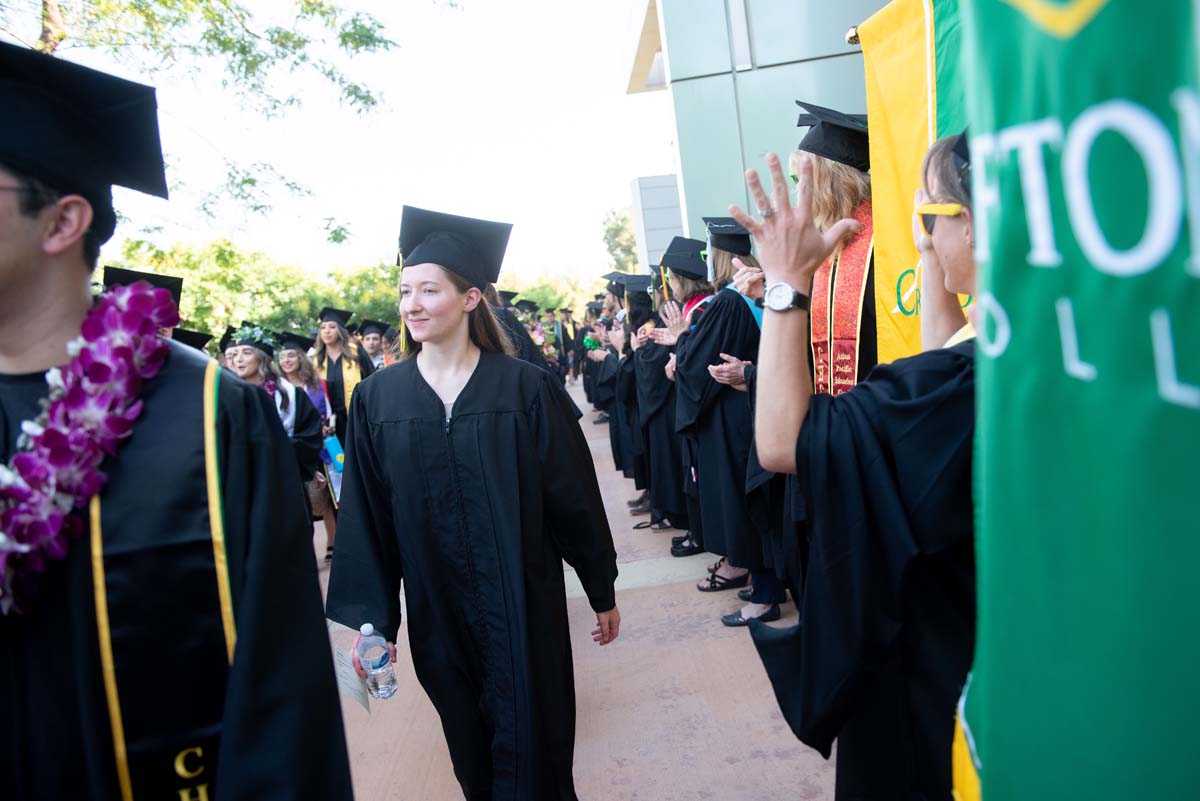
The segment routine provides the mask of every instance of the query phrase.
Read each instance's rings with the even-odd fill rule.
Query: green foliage
[[[398,320],[397,299],[399,267],[382,265],[341,270],[326,279],[293,266],[275,263],[263,254],[243,251],[224,239],[198,247],[177,245],[164,249],[145,239],[126,242],[119,266],[185,278],[180,314],[185,328],[206,331],[220,337],[227,325],[240,326],[244,321],[275,331],[291,330],[305,332],[315,329],[317,312],[326,305],[353,310],[358,316],[394,323]]]
[[[542,282],[521,290],[519,299],[532,301],[538,304],[540,310],[538,315],[539,319],[546,309],[557,309],[565,306],[567,300],[563,285],[546,282]]]
[[[144,68],[151,72],[211,57],[225,63],[227,85],[254,99],[268,114],[300,103],[300,97],[275,94],[271,84],[273,73],[307,70],[322,76],[340,90],[342,101],[361,112],[377,106],[379,97],[319,54],[333,47],[349,56],[385,51],[395,46],[374,16],[361,12],[350,13],[329,0],[293,0],[294,10],[289,26],[259,24],[249,6],[232,0],[94,0],[86,3],[70,4],[57,16],[42,13],[43,49],[52,50],[59,42],[109,50],[125,60],[138,51],[149,56]],[[60,0],[46,0],[57,8]]]
[[[630,211],[626,209],[612,209],[606,213],[604,220],[604,242],[612,260],[612,267],[620,272],[637,272],[637,249]]]

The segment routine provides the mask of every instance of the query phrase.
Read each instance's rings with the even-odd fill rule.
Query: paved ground
[[[592,644],[589,634],[595,619],[573,575],[568,575],[568,606],[572,625],[578,712],[575,775],[581,801],[673,801],[687,799],[762,801],[833,798],[833,766],[794,739],[777,710],[769,684],[746,631],[724,628],[717,618],[741,605],[732,592],[704,595],[692,588],[712,556],[672,559],[668,552],[671,533],[635,531],[624,502],[635,495],[633,485],[613,470],[607,426],[593,424],[590,412],[581,423],[592,450],[620,562],[617,597],[623,620],[620,640],[604,649]],[[402,645],[396,668],[401,690],[391,700],[374,702],[369,715],[358,704],[342,699],[357,799],[364,801],[454,801],[464,797],[455,781],[437,715],[417,682]],[[344,628],[331,634],[335,647],[346,647],[354,635]],[[779,625],[795,624],[795,609],[789,604]],[[324,535],[319,526],[314,549],[324,553]],[[580,387],[572,388],[580,408],[586,408]],[[321,579],[324,587],[329,568],[322,566]]]

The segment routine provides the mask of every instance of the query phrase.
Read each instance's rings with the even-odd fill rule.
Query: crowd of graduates
[[[838,798],[950,798],[954,711],[971,661],[974,627],[971,467],[974,420],[974,339],[957,297],[975,292],[967,136],[943,138],[928,151],[914,212],[914,240],[924,259],[923,354],[876,366],[867,122],[805,102],[804,139],[785,167],[769,153],[770,189],[747,173],[754,209],[705,218],[707,239],[676,238],[644,274],[611,273],[579,326],[570,310],[541,311],[496,290],[512,225],[405,206],[401,211],[399,320],[392,326],[326,307],[312,331],[274,332],[244,321],[221,337],[221,366],[187,348],[207,335],[176,329],[179,280],[109,271],[98,299],[89,286],[99,247],[115,230],[112,184],[166,196],[153,89],[0,44],[0,84],[38,137],[0,131],[0,273],[13,332],[0,356],[4,514],[18,525],[3,536],[2,705],[13,713],[0,734],[0,763],[18,798],[204,794],[211,780],[220,798],[254,797],[258,788],[284,788],[290,797],[349,798],[349,772],[324,619],[380,632],[395,648],[404,610],[415,673],[440,715],[456,775],[467,798],[574,799],[575,690],[562,561],[574,567],[596,618],[592,641],[607,646],[620,636],[615,549],[579,411],[563,386],[581,377],[597,423],[608,423],[614,463],[642,491],[629,508],[651,530],[677,530],[672,555],[713,554],[696,591],[742,595],[722,623],[750,628],[787,722],[799,738],[828,756],[836,738]],[[328,522],[329,591],[323,610],[309,544],[315,515]],[[790,592],[803,625],[772,629]],[[63,753],[79,758],[87,770],[61,771]]]

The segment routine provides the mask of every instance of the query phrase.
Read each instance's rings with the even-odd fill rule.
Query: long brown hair
[[[708,282],[686,276],[669,269],[669,279],[676,285],[672,289],[672,293],[680,303],[686,303],[699,295],[713,293],[713,287]]]
[[[714,281],[715,287],[723,287],[731,283],[738,270],[737,266],[733,263],[733,258],[737,258],[748,268],[762,269],[753,255],[738,256],[731,252],[710,246],[708,257],[713,266]]]
[[[824,231],[842,219],[851,217],[863,201],[871,198],[870,175],[851,166],[812,154],[794,151],[789,160],[789,166],[795,174],[800,175],[800,158],[807,154],[812,162],[812,211],[813,221],[820,230]]]
[[[500,324],[485,297],[476,306],[468,315],[468,331],[471,342],[484,352],[499,353],[510,356],[515,355],[516,350],[508,334]],[[402,316],[399,325],[400,335],[392,353],[394,358],[404,360],[412,359],[422,350],[422,343],[414,340]],[[466,294],[474,285],[451,271],[440,268],[459,294]],[[401,343],[406,343],[405,349],[401,350]]]
[[[305,351],[302,348],[284,348],[283,350],[294,350],[297,354],[297,359],[298,363],[297,374],[303,388],[310,390],[317,391],[321,389],[315,367]]]
[[[340,321],[332,320],[337,326],[340,350],[341,354],[352,359],[357,359],[358,352],[357,345],[351,341],[349,332]],[[318,332],[315,356],[315,362],[318,368],[324,369],[327,356],[326,346]]]

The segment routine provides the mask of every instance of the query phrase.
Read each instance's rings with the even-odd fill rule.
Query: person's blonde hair
[[[708,282],[686,276],[668,268],[668,276],[674,298],[684,304],[700,294],[712,294],[714,288]]]
[[[860,204],[871,197],[870,175],[854,167],[796,149],[789,158],[789,170],[799,177],[802,157],[809,156],[812,164],[812,213],[814,222],[819,230],[825,231],[839,220],[852,217]]]
[[[499,353],[510,356],[516,355],[517,350],[508,332],[501,325],[485,296],[468,315],[468,330],[470,339],[481,351]],[[392,351],[392,356],[400,361],[414,358],[422,350],[422,343],[413,339],[403,318],[399,325],[400,334]],[[464,294],[472,288],[472,284],[458,275],[442,267],[441,269],[457,292]],[[400,349],[403,342],[406,349]]]
[[[713,267],[714,283],[715,287],[723,287],[732,282],[734,276],[739,268],[733,263],[733,259],[737,258],[748,268],[762,269],[753,255],[739,256],[723,249],[716,248],[709,246],[708,258]]]

